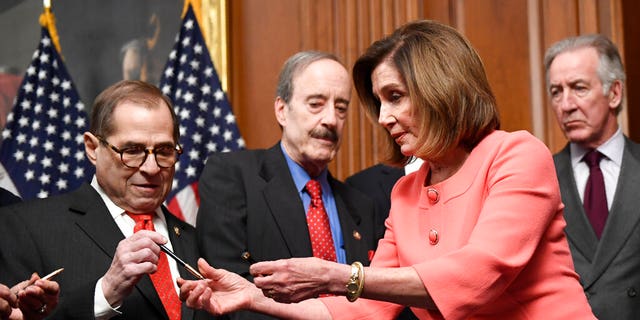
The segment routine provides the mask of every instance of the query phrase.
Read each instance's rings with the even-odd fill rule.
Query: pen
[[[60,268],[48,274],[41,278],[43,280],[49,280],[55,276],[60,273],[64,270],[64,268]]]
[[[59,268],[39,279],[46,280],[50,280],[55,276],[62,272],[65,269],[63,268]],[[35,281],[37,281],[38,280],[34,280],[32,281],[30,280],[27,284],[26,286],[28,287],[29,286],[34,285]],[[16,295],[18,295],[20,291],[24,290],[26,287],[23,288],[18,290],[18,291],[15,292],[11,291]]]
[[[163,245],[159,245],[162,251],[163,251],[168,255],[173,258],[176,262],[182,266],[190,273],[195,277],[200,280],[204,280],[205,278],[194,268],[182,260],[173,252],[165,246]]]

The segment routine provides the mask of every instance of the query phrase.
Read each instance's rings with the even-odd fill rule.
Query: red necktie
[[[306,189],[311,197],[311,202],[307,214],[307,222],[312,246],[313,256],[330,261],[336,261],[336,254],[332,237],[330,225],[328,217],[322,201],[322,191],[320,183],[316,180],[311,179],[306,183]]]
[[[590,172],[585,189],[583,205],[586,213],[598,238],[600,238],[602,232],[605,225],[608,214],[608,208],[603,175],[599,165],[599,163],[603,156],[599,151],[593,150],[588,152],[583,159],[589,167]]]
[[[173,283],[173,278],[171,274],[167,258],[165,253],[161,251],[160,254],[156,272],[149,275],[167,313],[170,320],[181,320],[181,304]],[[153,214],[134,214],[127,212],[127,213],[135,222],[134,233],[143,230],[155,231],[155,230],[152,220]]]

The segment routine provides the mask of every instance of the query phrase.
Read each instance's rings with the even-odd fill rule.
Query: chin
[[[566,136],[567,140],[574,143],[582,143],[587,142],[590,138],[590,132],[586,132],[582,130],[574,130],[567,132],[565,136]]]

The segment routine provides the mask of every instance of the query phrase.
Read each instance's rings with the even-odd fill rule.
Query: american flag
[[[10,181],[3,181],[2,185],[17,192],[24,199],[43,198],[73,190],[93,177],[94,167],[85,157],[83,139],[83,133],[88,130],[88,122],[83,104],[79,99],[76,89],[53,42],[48,27],[43,26],[39,46],[33,55],[31,63],[27,69],[12,110],[8,116],[6,126],[2,133],[2,144],[0,148],[0,160],[9,175]]]
[[[169,209],[177,216],[194,225],[199,204],[197,182],[209,154],[215,152],[225,152],[243,149],[245,144],[240,134],[228,100],[222,88],[190,3],[181,24],[181,28],[164,70],[160,83],[163,93],[173,100],[175,111],[180,121],[180,143],[184,150],[177,165],[172,189],[167,200]]]

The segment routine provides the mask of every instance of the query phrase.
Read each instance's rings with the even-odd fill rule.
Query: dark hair
[[[610,87],[615,81],[619,81],[624,84],[626,77],[620,54],[616,46],[610,39],[603,35],[599,34],[592,34],[566,38],[557,42],[547,49],[544,59],[546,86],[548,94],[550,92],[549,73],[549,69],[553,61],[559,54],[585,48],[592,48],[596,50],[599,58],[599,64],[596,71],[603,88],[603,95],[608,95]],[[619,104],[616,109],[616,114],[620,113],[622,109],[624,95],[622,95]]]
[[[297,53],[289,58],[284,64],[280,73],[276,91],[276,97],[280,97],[285,103],[289,103],[293,93],[293,78],[311,64],[317,61],[327,59],[335,61],[342,64],[338,58],[333,54],[317,51],[303,51]]]
[[[371,74],[375,68],[386,61],[395,67],[406,84],[414,117],[421,126],[418,138],[421,144],[416,151],[415,156],[431,159],[437,159],[455,147],[462,146],[469,151],[487,135],[499,127],[499,116],[494,95],[491,90],[480,58],[468,41],[453,28],[433,21],[423,20],[409,23],[397,29],[391,35],[373,43],[356,62],[353,68],[353,81],[359,97],[368,115],[375,120],[379,117],[380,102],[372,92]],[[392,149],[387,161],[393,164],[405,164],[409,157],[402,155],[399,147],[387,133],[387,143]]]
[[[96,136],[108,137],[113,133],[114,125],[112,120],[113,110],[119,105],[124,102],[132,102],[143,105],[148,108],[156,108],[166,106],[169,110],[171,114],[173,125],[173,136],[175,144],[179,142],[179,125],[178,120],[175,114],[171,100],[163,94],[161,90],[152,85],[142,81],[127,80],[123,80],[112,85],[100,93],[95,100],[91,114],[90,132]]]

